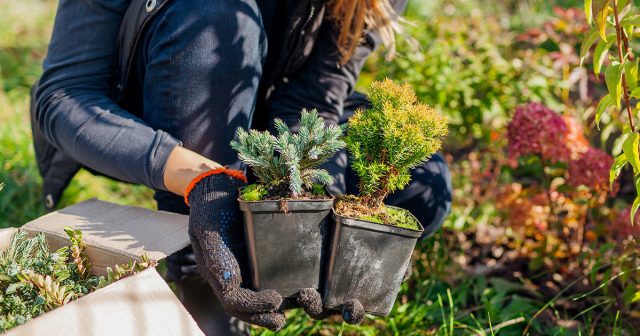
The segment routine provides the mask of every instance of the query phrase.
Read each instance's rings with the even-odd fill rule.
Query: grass
[[[17,227],[46,213],[42,203],[41,186],[41,179],[37,170],[28,119],[28,101],[26,89],[16,88],[7,93],[0,92],[0,181],[6,185],[0,194],[0,227]],[[74,179],[61,200],[61,207],[94,197],[107,201],[154,208],[151,190],[144,187],[115,182],[103,177],[96,177],[83,170]]]
[[[31,85],[40,73],[41,63],[46,51],[46,44],[50,34],[52,21],[55,10],[55,1],[26,0],[17,2],[0,2],[0,89],[0,157],[0,183],[6,184],[0,195],[0,227],[16,227],[45,213],[42,203],[41,188],[41,179],[38,173],[33,149],[29,119],[29,106],[28,93]],[[115,182],[103,177],[96,177],[85,171],[81,171],[73,181],[61,200],[61,206],[70,205],[89,198],[96,197],[108,201],[154,208],[151,190],[144,187]]]
[[[0,227],[13,227],[18,226],[45,213],[42,203],[41,186],[41,179],[37,170],[27,114],[27,99],[23,97],[10,98],[0,93],[1,110],[0,115],[0,180],[5,184],[5,188],[0,194]],[[152,191],[143,187],[114,182],[104,177],[96,177],[85,171],[81,171],[66,191],[61,203],[62,207],[93,197],[97,197],[103,200],[134,205],[140,205],[153,208]]]

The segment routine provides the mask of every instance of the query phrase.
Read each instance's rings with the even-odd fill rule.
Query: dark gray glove
[[[209,283],[228,314],[244,321],[276,331],[285,325],[285,316],[279,309],[283,298],[276,292],[272,290],[257,292],[243,288],[240,265],[245,265],[244,243],[237,199],[238,189],[247,183],[242,172],[221,168],[201,175],[192,182],[186,193],[185,199],[191,208],[189,218],[189,233],[195,257],[200,273]]]
[[[366,314],[363,306],[359,300],[355,299],[351,299],[344,303],[341,310],[330,310],[324,309],[320,293],[316,289],[308,288],[299,292],[291,299],[286,299],[283,305],[285,309],[300,307],[302,307],[308,315],[314,319],[319,320],[324,319],[330,316],[341,314],[344,321],[350,324],[358,324],[362,322]],[[403,282],[409,279],[412,273],[412,265],[410,261],[405,271],[403,278]]]
[[[350,299],[342,305],[341,310],[328,310],[323,307],[322,299],[320,294],[316,289],[308,288],[300,291],[294,296],[295,302],[289,303],[291,308],[299,306],[303,308],[306,313],[312,318],[317,320],[321,320],[334,315],[341,315],[344,321],[350,324],[358,324],[362,322],[365,316],[365,311],[363,305],[356,299]]]

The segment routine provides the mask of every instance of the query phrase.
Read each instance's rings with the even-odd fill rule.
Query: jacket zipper
[[[120,74],[121,78],[117,78],[118,82],[116,86],[116,97],[118,101],[122,99],[124,95],[124,90],[129,78],[129,74],[131,70],[131,65],[135,56],[135,52],[136,50],[142,35],[141,32],[145,29],[151,18],[153,18],[170,0],[161,0],[159,4],[156,4],[155,8],[151,12],[147,11],[144,20],[140,25],[140,29],[134,40],[124,68],[124,74]]]
[[[295,29],[295,36],[294,34],[295,41],[291,48],[290,47],[291,52],[285,65],[283,73],[287,75],[296,56],[295,52],[296,52],[302,42],[304,38],[304,34],[308,32],[305,30],[314,17],[316,13],[316,4],[317,0],[310,0],[309,14],[304,22]]]

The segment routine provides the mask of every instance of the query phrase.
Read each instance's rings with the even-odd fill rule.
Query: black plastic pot
[[[240,206],[244,216],[245,239],[247,244],[249,261],[253,285],[255,290],[273,289],[285,297],[291,296],[304,288],[319,288],[323,266],[323,257],[326,247],[329,217],[333,202],[333,198],[324,200],[290,200],[286,202],[287,213],[281,211],[281,201],[264,201],[248,202],[239,200]]]
[[[387,316],[392,308],[399,290],[413,250],[418,239],[424,230],[421,224],[419,230],[412,230],[344,217],[333,213],[334,222],[331,229],[330,246],[323,293],[324,304],[326,308],[337,308],[346,301],[353,298],[358,299],[363,305],[367,313],[380,316]]]

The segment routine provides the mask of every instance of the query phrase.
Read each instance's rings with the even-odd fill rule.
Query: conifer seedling
[[[242,188],[238,202],[243,215],[243,222],[252,282],[255,290],[274,290],[284,297],[292,297],[304,289],[320,287],[320,275],[327,243],[328,218],[335,200],[325,192],[325,186],[334,182],[331,174],[318,167],[346,145],[343,139],[343,128],[335,125],[325,125],[324,120],[315,110],[309,111],[303,109],[296,133],[282,121],[275,119],[275,134],[253,130],[245,131],[240,128],[237,132],[237,139],[230,144],[238,153],[239,159],[250,167],[257,179],[257,183]]]
[[[275,119],[275,127],[277,134],[273,135],[266,131],[249,130],[237,129],[237,140],[231,141],[231,147],[237,151],[239,159],[250,167],[258,180],[258,184],[245,187],[241,193],[241,199],[248,201],[255,201],[267,199],[275,199],[326,198],[323,187],[334,182],[327,170],[317,168],[325,162],[339,150],[345,147],[345,143],[342,138],[344,132],[342,127],[334,125],[325,125],[323,118],[319,116],[316,110],[309,111],[303,110],[301,117],[298,130],[295,134],[281,119]]]
[[[86,254],[81,231],[66,226],[65,231],[71,243],[51,253],[43,232],[30,238],[27,231],[19,229],[11,237],[7,248],[0,253],[0,334],[29,320],[84,296],[89,293],[106,286],[124,277],[132,275],[156,264],[143,254],[140,260],[133,260],[128,263],[107,268],[107,276],[97,276],[91,272],[91,263]]]
[[[358,110],[348,123],[348,130],[345,139],[352,161],[352,167],[359,178],[359,195],[343,197],[336,203],[336,211],[341,215],[381,223],[401,226],[406,225],[413,226],[412,217],[394,208],[385,207],[383,201],[392,192],[403,189],[411,180],[410,170],[425,162],[441,148],[443,138],[447,133],[447,122],[445,118],[428,105],[418,102],[414,91],[408,84],[400,85],[387,78],[386,80],[372,83],[369,92],[370,108]]]

